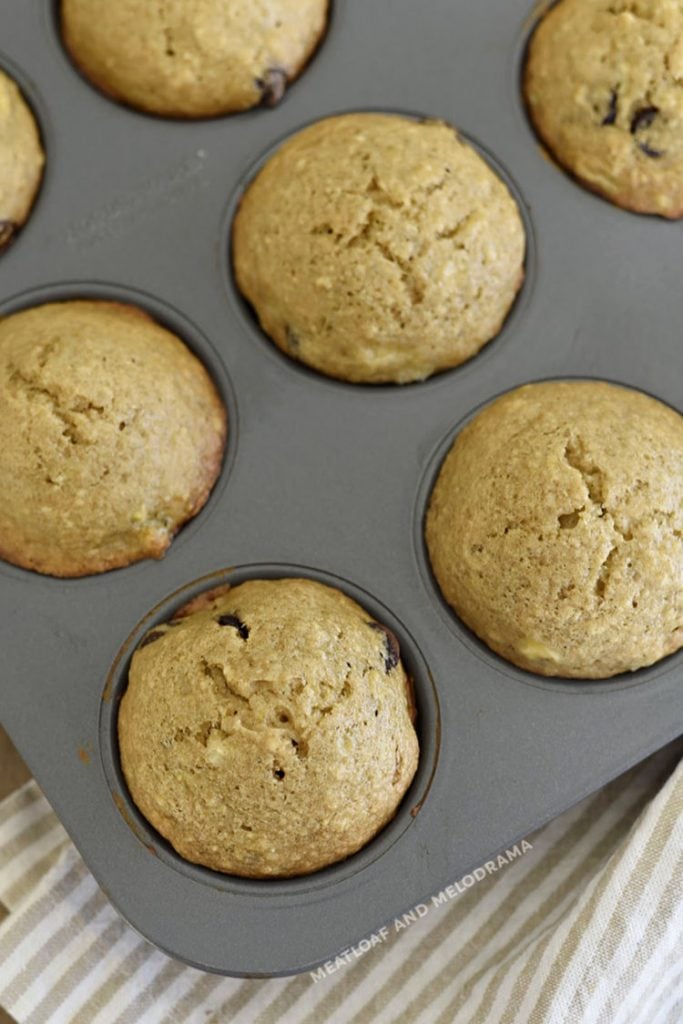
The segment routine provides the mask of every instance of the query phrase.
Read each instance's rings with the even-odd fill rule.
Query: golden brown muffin
[[[159,115],[198,119],[243,110],[260,104],[273,105],[280,101],[289,82],[298,76],[323,36],[326,27],[328,0],[163,0],[154,4],[141,0],[61,0],[61,25],[64,42],[75,63],[97,87],[126,104]]]
[[[29,214],[42,179],[44,155],[38,130],[34,117],[15,82],[0,69],[0,251],[12,238],[20,226],[24,224]]]
[[[431,498],[426,523],[426,537],[434,573],[444,595],[463,621],[498,654],[526,670],[549,676],[601,678],[647,666],[675,651],[683,644],[683,416],[643,393],[601,382],[560,381],[531,384],[508,393],[491,403],[461,431],[442,467]]]
[[[683,4],[678,0],[561,0],[542,19],[530,42],[524,88],[529,111],[538,133],[556,159],[588,187],[620,207],[676,219],[683,215]]]
[[[290,138],[260,171],[243,198],[233,225],[233,259],[238,286],[255,310],[264,330],[284,352],[327,375],[354,382],[411,382],[464,362],[498,333],[522,282],[525,238],[519,211],[506,186],[475,151],[447,124],[382,114],[355,113],[319,121]]]
[[[391,820],[416,771],[418,753],[411,685],[403,669],[397,639],[355,602],[337,590],[306,579],[252,580],[186,608],[185,617],[152,628],[134,654],[118,720],[121,763],[132,798],[142,813],[185,859],[227,873],[253,877],[276,877],[310,873],[349,856],[365,845]]]
[[[162,557],[179,527],[201,509],[220,471],[226,431],[226,414],[207,371],[180,340],[135,306],[99,301],[70,301],[40,306],[0,319],[0,557],[20,566],[56,576],[79,576],[124,566],[146,557]]]

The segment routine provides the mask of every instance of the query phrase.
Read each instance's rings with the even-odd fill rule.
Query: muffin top
[[[158,115],[189,118],[201,118],[242,110],[264,103],[271,106],[281,99],[289,82],[297,76],[314,51],[326,28],[328,0],[163,0],[159,3],[133,0],[61,0],[61,25],[64,42],[75,63],[97,87],[126,104]]]
[[[542,19],[531,40],[525,74],[525,93],[529,110],[539,135],[559,162],[587,186],[615,204],[636,211],[676,218],[683,216],[683,4],[678,0],[560,0]]]
[[[36,122],[16,83],[0,69],[0,249],[11,240],[15,232],[27,219],[42,178],[44,162],[44,155]]]
[[[43,305],[0,319],[0,531],[0,557],[23,567],[58,576],[80,576],[122,566],[146,557],[162,557],[178,528],[202,507],[219,472],[226,433],[226,414],[208,373],[183,343],[137,307],[103,301],[69,301]]]
[[[466,624],[496,652],[522,668],[548,676],[600,678],[647,666],[678,649],[683,642],[683,417],[671,408],[640,392],[602,382],[558,381],[531,384],[507,393],[487,406],[460,432],[438,475],[426,519],[426,537],[434,573],[445,597]]]
[[[183,858],[222,871],[250,877],[274,877],[309,873],[340,860],[360,849],[392,818],[415,773],[418,759],[411,685],[402,666],[397,639],[359,605],[336,589],[305,579],[251,580],[226,591],[201,597],[170,622],[153,628],[141,642],[131,661],[128,686],[121,703],[118,728],[122,768],[134,803]]]
[[[510,192],[482,158],[446,123],[382,114],[355,113],[316,122],[288,140],[266,163],[244,195],[233,226],[233,259],[238,286],[255,309],[262,326],[283,351],[325,374],[353,382],[410,382],[457,365],[471,357],[498,332],[522,282],[525,238],[519,212]]]

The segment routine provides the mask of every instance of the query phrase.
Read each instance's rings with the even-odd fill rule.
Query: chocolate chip
[[[630,130],[632,134],[651,126],[659,112],[659,108],[653,106],[649,106],[638,109],[634,114],[631,121]]]
[[[262,104],[269,107],[274,107],[280,102],[284,95],[288,81],[287,72],[282,68],[275,67],[266,71],[263,77],[255,80],[255,84],[262,94]]]
[[[5,219],[0,219],[0,250],[11,241],[17,229],[17,226],[15,222]]]
[[[639,142],[638,145],[642,152],[646,155],[651,158],[659,158],[664,155],[664,151],[657,150],[651,147],[645,142]]]
[[[613,90],[610,97],[610,101],[608,111],[606,115],[601,122],[603,126],[611,125],[615,124],[618,111],[618,94],[616,90]]]
[[[249,636],[249,628],[236,616],[232,614],[223,614],[216,620],[219,626],[228,626],[236,629],[239,635],[243,640],[247,640]]]
[[[274,777],[278,779],[279,780],[281,780],[285,778],[285,771],[281,769],[274,769],[273,772]]]
[[[300,342],[298,337],[288,324],[285,328],[286,343],[289,350],[294,354],[300,350]]]
[[[379,623],[370,621],[367,626],[378,632],[381,632],[384,636],[385,649],[384,662],[385,670],[387,674],[398,665],[400,658],[400,646],[396,637],[389,628]]]
[[[144,637],[138,646],[138,649],[141,649],[156,641],[160,639],[165,635],[164,631],[157,630],[153,630]]]

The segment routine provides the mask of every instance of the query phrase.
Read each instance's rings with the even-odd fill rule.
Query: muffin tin
[[[683,404],[682,310],[678,269],[683,225],[625,213],[584,191],[544,157],[526,120],[519,90],[519,70],[534,14],[528,0],[428,0],[379,0],[371,6],[336,0],[328,35],[313,63],[276,109],[193,123],[156,119],[113,104],[80,77],[61,48],[54,7],[46,1],[0,10],[0,64],[18,80],[38,117],[48,157],[43,187],[29,222],[0,260],[0,315],[49,299],[99,295],[137,303],[181,335],[211,370],[229,409],[230,437],[222,476],[204,511],[179,534],[165,559],[79,580],[57,580],[0,563],[0,620],[4,666],[0,716],[104,891],[133,926],[168,953],[205,970],[261,977],[298,972],[325,961],[515,842],[680,733],[683,725],[683,661],[676,655],[646,670],[605,682],[550,681],[514,669],[478,642],[445,606],[429,572],[421,526],[431,484],[458,426],[493,396],[530,380],[568,376],[605,378],[641,389],[680,409]],[[146,630],[205,587],[255,576],[306,575],[339,586],[395,631],[416,686],[422,758],[417,777],[394,822],[355,857],[305,878],[260,882],[221,875],[184,863],[142,819],[129,800],[118,765],[114,720],[131,650]],[[348,385],[322,377],[287,360],[263,335],[233,287],[228,239],[234,206],[258,164],[277,142],[313,119],[352,109],[383,109],[451,120],[469,137],[510,183],[524,213],[528,238],[527,282],[501,335],[468,364],[421,384],[400,387]]]

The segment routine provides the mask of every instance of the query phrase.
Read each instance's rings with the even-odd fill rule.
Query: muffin
[[[643,393],[596,381],[556,381],[526,385],[493,401],[460,432],[442,466],[432,494],[426,519],[426,539],[434,574],[444,596],[463,621],[498,654],[526,670],[548,676],[604,678],[650,665],[683,645],[683,416]]]
[[[541,20],[530,42],[524,78],[524,90],[528,108],[537,132],[557,161],[589,188],[620,207],[676,219],[683,213],[683,4],[665,0],[560,0]]]
[[[164,0],[160,3],[149,3],[144,0],[61,0],[61,27],[64,44],[79,69],[102,91],[131,106],[157,115],[187,118],[203,118],[247,109],[262,104],[275,105],[282,97],[289,82],[297,77],[315,50],[326,29],[328,0],[202,0],[201,4],[187,0]]]
[[[42,179],[44,163],[44,155],[36,122],[16,83],[0,69],[0,251],[13,237],[18,228],[27,220]]]
[[[325,374],[348,381],[372,383],[417,381],[468,360],[498,333],[523,280],[525,235],[518,208],[507,188],[475,150],[446,123],[375,113],[353,113],[316,122],[288,140],[269,160],[245,192],[233,225],[233,263],[238,287],[254,309],[264,330],[286,354]]]
[[[143,558],[163,556],[178,528],[202,508],[220,471],[226,432],[226,413],[207,371],[179,339],[135,306],[100,301],[67,301],[38,306],[0,320],[0,533],[0,557],[19,566],[58,576],[80,576],[124,566]]]
[[[224,872],[251,877],[281,877],[310,873],[349,856],[365,845],[391,820],[417,769],[418,753],[411,683],[401,663],[398,641],[386,627],[374,621],[362,607],[336,589],[305,579],[252,580],[199,598],[169,622],[153,628],[141,642],[131,660],[128,687],[121,702],[118,724],[121,764],[132,798],[139,810],[184,859]]]

